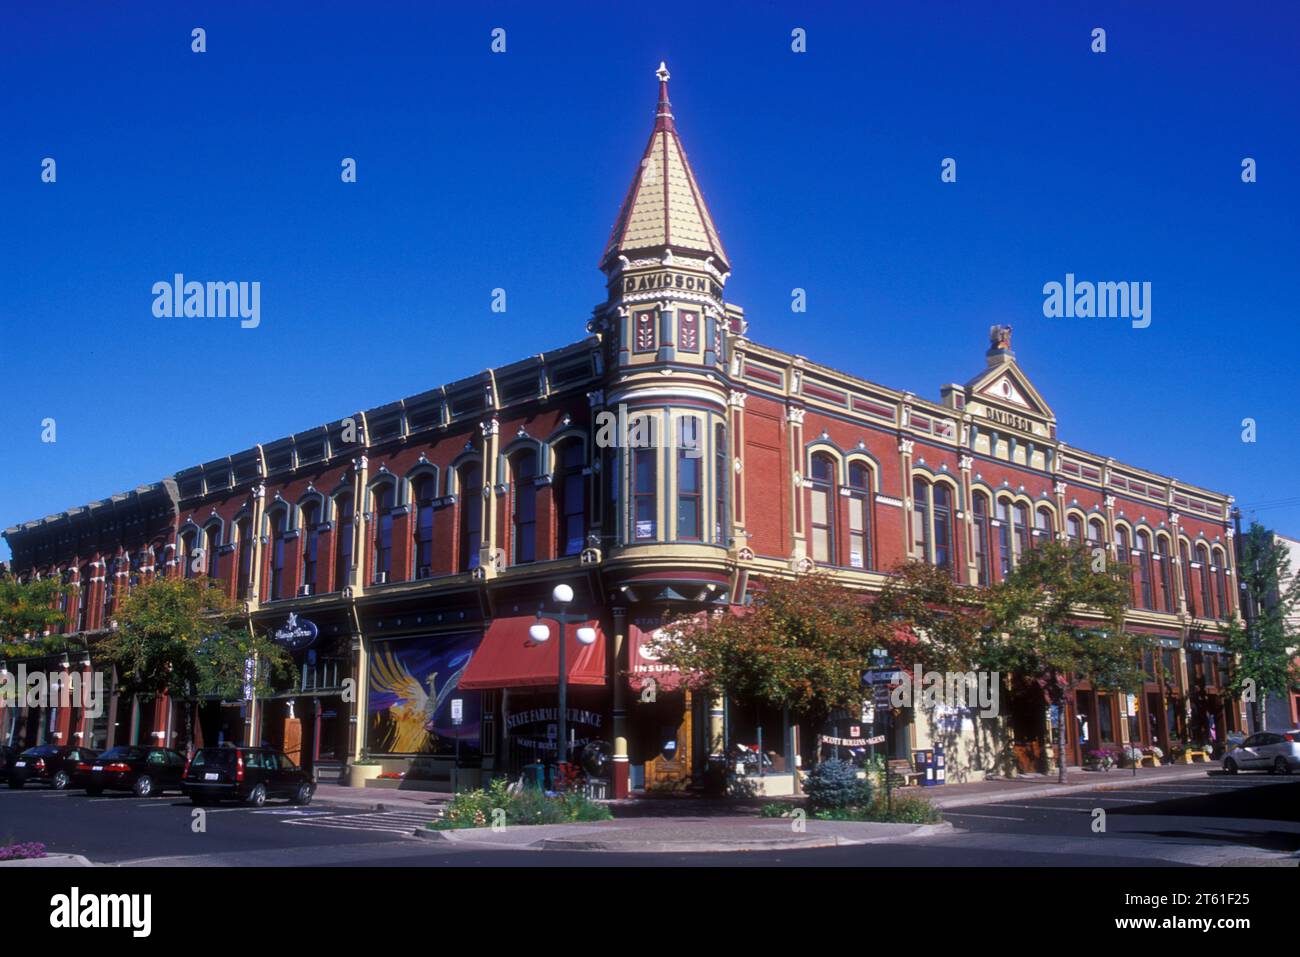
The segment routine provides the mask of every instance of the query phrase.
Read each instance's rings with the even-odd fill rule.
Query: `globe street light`
[[[585,616],[569,612],[568,607],[574,597],[572,586],[562,583],[555,586],[552,593],[552,599],[561,609],[548,617],[559,625],[558,669],[558,726],[559,744],[557,763],[568,763],[567,709],[566,625],[584,620]],[[539,645],[550,639],[550,627],[544,622],[542,608],[538,607],[537,622],[529,627],[530,638]],[[576,636],[579,643],[589,647],[597,640],[596,630],[588,625],[576,629]]]

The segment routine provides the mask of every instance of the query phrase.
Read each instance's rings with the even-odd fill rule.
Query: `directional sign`
[[[907,675],[900,670],[892,669],[873,669],[862,672],[862,683],[869,685],[882,685],[895,684],[904,681]]]

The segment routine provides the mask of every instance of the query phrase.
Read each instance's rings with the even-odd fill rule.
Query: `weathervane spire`
[[[667,86],[670,75],[665,62],[661,61],[656,73],[660,85],[659,92],[659,99],[656,112],[656,130],[673,128],[673,117],[669,100]]]

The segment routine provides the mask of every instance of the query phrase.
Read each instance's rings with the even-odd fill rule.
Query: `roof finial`
[[[673,119],[668,94],[667,85],[670,75],[665,62],[662,60],[656,73],[660,83],[659,96],[656,112],[656,130],[673,129]]]

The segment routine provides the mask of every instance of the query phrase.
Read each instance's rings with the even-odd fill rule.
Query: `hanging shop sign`
[[[317,625],[306,619],[299,619],[296,613],[290,613],[285,624],[272,633],[272,640],[291,651],[299,651],[308,648],[315,643],[318,633]]]

